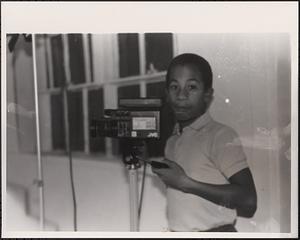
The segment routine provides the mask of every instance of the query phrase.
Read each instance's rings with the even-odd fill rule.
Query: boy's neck
[[[178,121],[180,129],[181,130],[185,127],[186,127],[193,123],[197,118],[193,119],[190,119],[186,121]]]
[[[191,119],[184,121],[178,121],[180,129],[181,132],[183,128],[188,126],[190,125],[206,113],[206,111],[199,116],[192,119]]]

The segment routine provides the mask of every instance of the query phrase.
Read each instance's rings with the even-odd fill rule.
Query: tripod
[[[139,231],[139,203],[138,182],[138,178],[137,170],[141,167],[140,160],[142,160],[145,164],[147,163],[156,168],[170,168],[167,164],[160,162],[155,161],[151,161],[147,159],[146,143],[145,141],[130,141],[125,143],[123,151],[123,160],[128,170],[129,177],[130,199],[130,231]],[[145,167],[144,172],[142,186],[143,191],[145,172],[146,168]],[[140,203],[141,205],[142,200],[143,192],[142,190]],[[142,154],[142,158],[138,156]]]
[[[126,143],[126,147],[123,152],[123,161],[126,166],[128,170],[129,182],[130,206],[130,231],[139,231],[139,201],[138,180],[138,170],[141,166],[138,155],[142,153],[145,157],[145,151],[140,151],[141,147],[145,146],[145,142],[143,141],[139,141],[141,142],[134,142]]]

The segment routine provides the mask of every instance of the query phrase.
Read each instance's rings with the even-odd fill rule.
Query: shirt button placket
[[[182,145],[183,136],[181,134],[176,141],[175,143],[174,154],[174,159],[177,163],[178,162],[180,153],[183,146]]]

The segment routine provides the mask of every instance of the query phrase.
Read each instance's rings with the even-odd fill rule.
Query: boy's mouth
[[[189,110],[189,107],[187,106],[174,106],[174,111],[177,112],[185,112]]]
[[[178,113],[183,113],[187,112],[187,109],[175,109],[175,112]]]

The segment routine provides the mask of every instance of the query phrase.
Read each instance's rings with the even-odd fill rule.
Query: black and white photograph
[[[298,54],[298,3],[289,2],[267,3],[208,3],[136,3],[130,2],[108,3],[42,2],[15,4],[11,2],[1,5],[2,20],[1,55],[2,179],[2,237],[138,237],[223,237],[228,238],[249,237],[298,238],[298,100]],[[254,11],[258,15],[256,20],[247,19]],[[279,11],[286,20],[278,20]]]

